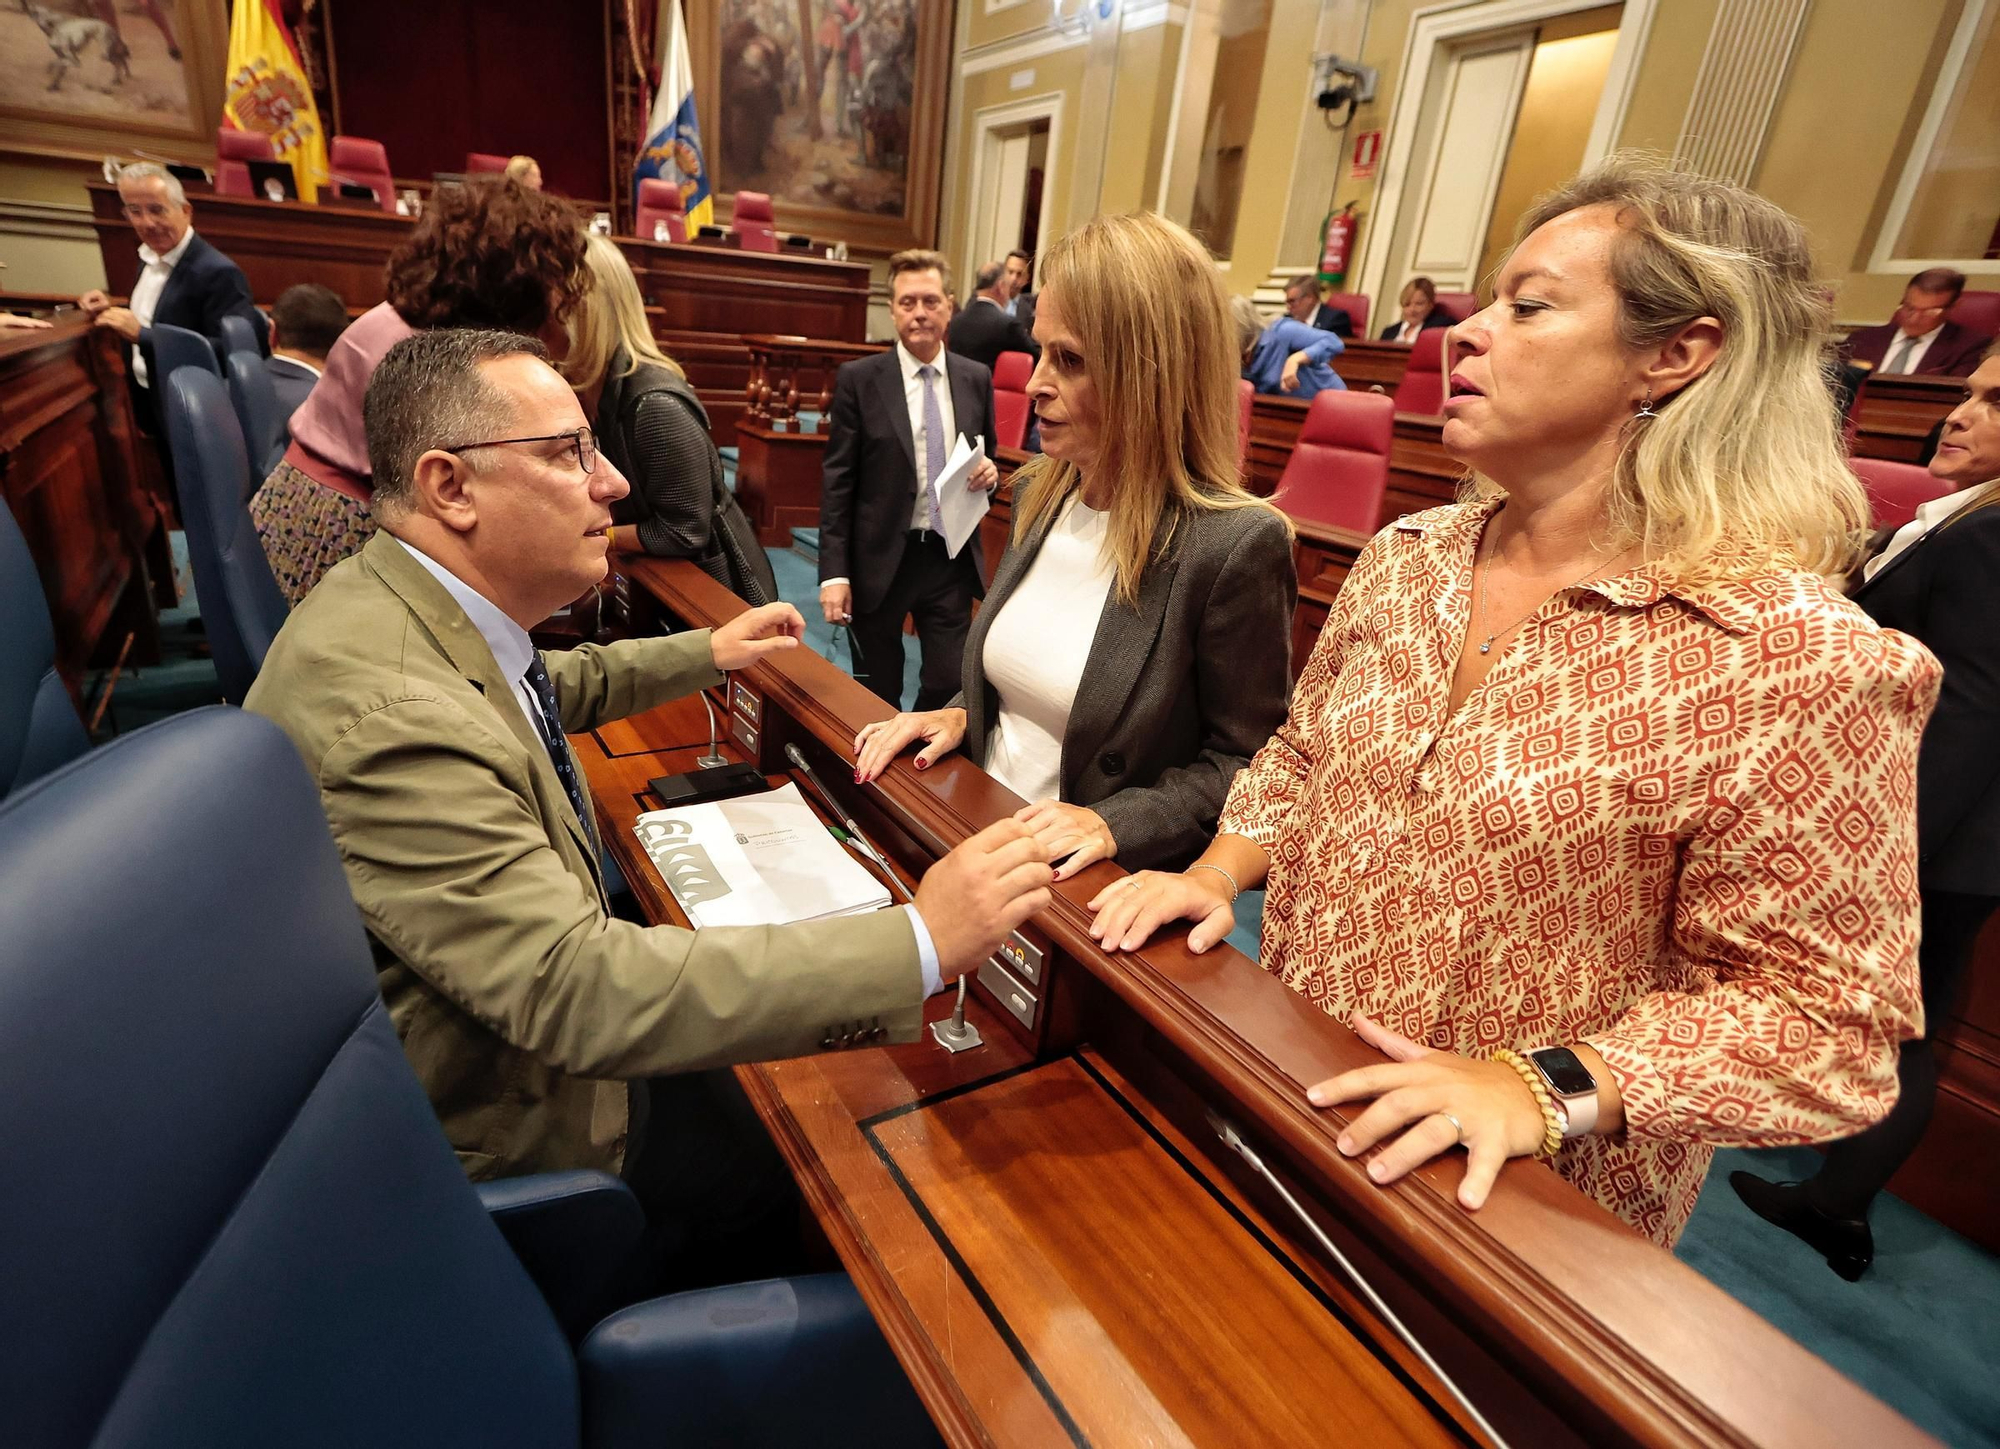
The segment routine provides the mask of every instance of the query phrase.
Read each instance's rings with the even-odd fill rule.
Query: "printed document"
[[[634,827],[638,838],[678,902],[696,927],[771,925],[857,914],[888,906],[889,890],[870,874],[832,836],[792,782],[778,790],[642,814]]]
[[[961,432],[943,470],[933,484],[943,525],[948,554],[955,558],[990,508],[990,496],[984,489],[971,489],[966,486],[967,477],[984,456],[984,437],[971,444]]]

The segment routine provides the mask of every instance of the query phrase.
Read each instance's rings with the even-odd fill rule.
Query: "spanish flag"
[[[235,0],[228,45],[224,121],[235,128],[269,135],[275,158],[292,162],[302,201],[315,201],[318,188],[328,181],[327,144],[310,87],[294,41],[280,14],[279,0]]]

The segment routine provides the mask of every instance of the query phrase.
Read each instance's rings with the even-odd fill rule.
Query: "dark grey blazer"
[[[1182,866],[1207,847],[1234,776],[1286,718],[1291,686],[1289,651],[1296,583],[1289,531],[1281,515],[1266,507],[1197,514],[1182,523],[1168,552],[1145,569],[1135,607],[1109,597],[1097,627],[1062,743],[1061,799],[1094,810],[1112,831],[1119,865],[1131,870]],[[983,766],[1000,701],[983,668],[983,649],[990,626],[1023,580],[1053,519],[1010,542],[968,638],[959,703],[968,711],[964,754]]]

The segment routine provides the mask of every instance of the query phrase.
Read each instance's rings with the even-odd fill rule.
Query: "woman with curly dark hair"
[[[296,605],[328,569],[360,548],[375,528],[369,509],[372,487],[361,401],[376,365],[394,344],[417,331],[451,327],[492,328],[539,336],[561,348],[566,318],[587,286],[582,221],[570,204],[507,178],[481,179],[435,190],[421,222],[387,263],[387,300],[353,321],[330,352],[324,375],[292,420],[293,445],[250,502],[252,517],[277,580],[290,602]]]

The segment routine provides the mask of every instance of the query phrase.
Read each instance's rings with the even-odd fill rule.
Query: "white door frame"
[[[1423,178],[1412,156],[1428,94],[1453,44],[1490,31],[1505,30],[1600,6],[1605,0],[1454,0],[1426,6],[1413,14],[1385,136],[1384,157],[1354,288],[1378,299],[1404,279],[1388,277],[1395,224],[1407,198],[1421,198]],[[1625,0],[1618,35],[1582,163],[1588,167],[1613,149],[1638,77],[1640,62],[1659,0]]]
[[[1044,168],[1043,203],[1031,251],[1039,258],[1048,229],[1049,199],[1054,193],[1056,164],[1062,131],[1064,96],[1058,91],[979,109],[972,114],[971,176],[969,186],[961,204],[966,221],[960,240],[961,254],[958,263],[961,278],[969,283],[985,258],[973,254],[980,241],[977,220],[982,213],[981,203],[987,183],[988,156],[998,141],[992,133],[1040,120],[1048,121],[1048,143]]]

